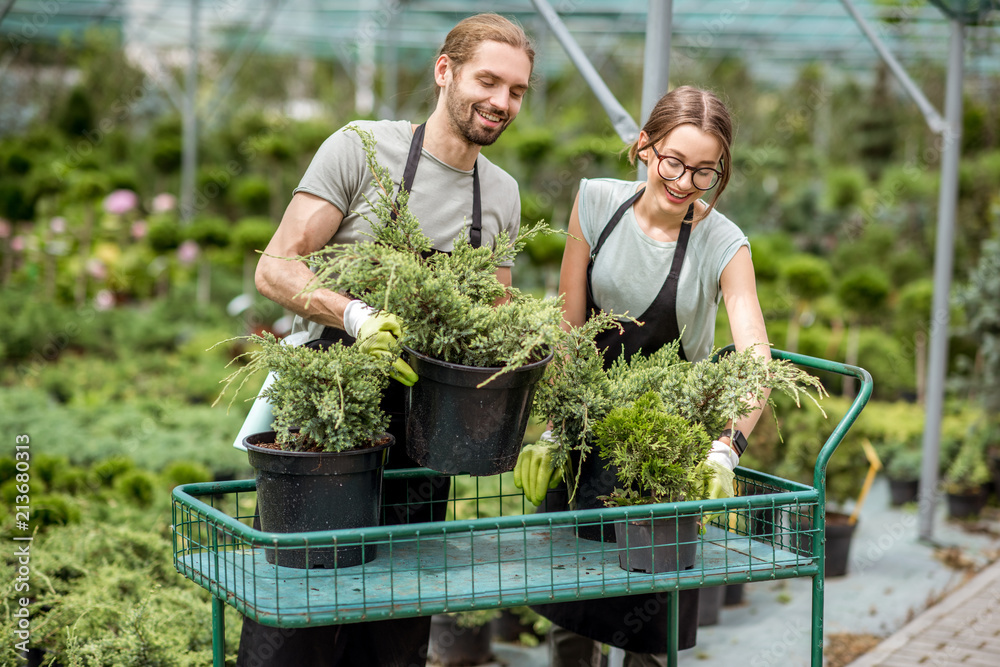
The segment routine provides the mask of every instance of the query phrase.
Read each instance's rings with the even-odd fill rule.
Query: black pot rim
[[[313,452],[291,451],[263,447],[247,442],[251,437],[277,433],[274,431],[265,431],[247,435],[243,441],[244,446],[257,453],[276,456],[313,458],[349,456],[370,454],[378,452],[395,444],[395,437],[386,431],[380,437],[388,440],[384,443],[376,446],[342,451],[331,451]]]
[[[504,367],[487,367],[471,366],[449,362],[421,353],[405,345],[400,346],[407,354],[411,354],[422,360],[450,369],[459,370],[471,370],[487,372],[491,374],[501,371]],[[548,364],[554,356],[554,352],[550,352],[540,360],[524,365],[508,372],[514,373],[526,372]]]

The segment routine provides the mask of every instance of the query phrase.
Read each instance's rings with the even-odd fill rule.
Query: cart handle
[[[814,487],[823,494],[821,505],[825,502],[825,486],[826,470],[830,459],[850,428],[855,422],[872,395],[873,381],[869,372],[863,368],[838,362],[772,348],[771,353],[772,358],[788,361],[804,368],[835,373],[860,379],[861,385],[854,400],[821,449],[814,468]],[[736,350],[735,346],[731,344],[720,350],[717,355],[727,354]]]

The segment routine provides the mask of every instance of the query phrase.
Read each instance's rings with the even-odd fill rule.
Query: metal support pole
[[[912,80],[906,71],[881,40],[867,21],[862,17],[853,4],[851,0],[841,0],[841,2],[869,40],[879,55],[896,77],[899,82],[917,105],[924,116],[931,129],[936,133],[940,134],[946,132],[948,126],[947,121],[943,119],[916,84]]]
[[[16,1],[17,0],[8,0],[6,4],[0,11],[0,23],[2,23],[4,19],[12,8]]]
[[[949,300],[953,269],[954,235],[958,189],[958,179],[963,112],[962,85],[964,74],[964,24],[958,20],[952,20],[945,107],[946,130],[941,137],[943,151],[941,170],[934,267],[934,292],[930,325],[930,344],[926,395],[919,514],[919,538],[926,541],[933,540],[933,523],[937,494],[940,435],[947,365],[949,324]]]
[[[214,594],[211,601],[212,617],[213,657],[213,667],[225,667],[225,603]]]
[[[189,60],[186,73],[182,112],[182,124],[183,128],[181,190],[181,201],[180,214],[183,222],[190,222],[194,215],[195,186],[197,163],[197,122],[196,99],[198,80],[199,38],[199,18],[200,0],[190,0],[189,51]]]
[[[557,14],[547,0],[531,0],[536,8],[596,96],[610,119],[619,137],[628,144],[638,137],[639,129],[635,122],[607,86]]]
[[[669,90],[670,50],[672,30],[672,0],[649,0],[644,50],[643,83],[641,106],[640,126],[645,125],[654,106],[661,96]],[[646,165],[638,161],[637,168],[637,179],[641,181],[646,179]]]
[[[669,87],[670,55],[672,28],[672,0],[649,0],[647,24],[645,38],[641,111],[640,125],[644,125],[659,98],[667,92]]]

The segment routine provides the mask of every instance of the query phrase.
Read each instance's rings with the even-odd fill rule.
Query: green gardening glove
[[[394,358],[393,365],[389,376],[406,386],[412,386],[418,380],[418,376],[408,364],[399,357],[400,351],[398,339],[402,334],[400,322],[396,316],[386,312],[381,311],[367,317],[360,325],[357,332],[355,345],[365,352],[374,356]]]
[[[711,499],[730,498],[734,497],[734,490],[735,473],[723,463],[710,458],[697,465],[700,470],[709,470],[713,473],[707,485],[706,492],[706,498]]]
[[[562,468],[555,468],[553,462],[554,455],[558,449],[558,445],[553,438],[549,430],[542,434],[537,443],[527,445],[523,447],[518,457],[514,470],[514,484],[518,489],[522,489],[526,498],[534,505],[540,505],[545,498],[548,489],[555,488],[562,477]]]

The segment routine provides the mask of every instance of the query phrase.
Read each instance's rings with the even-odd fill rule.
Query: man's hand
[[[514,484],[519,489],[523,489],[525,497],[536,506],[541,504],[546,496],[547,490],[556,486],[562,477],[562,467],[556,469],[553,464],[553,458],[558,446],[551,435],[551,431],[547,431],[542,434],[537,443],[527,445],[522,448],[514,469]]]
[[[734,469],[739,462],[739,458],[730,446],[720,441],[716,440],[706,460],[699,464],[699,468],[710,470],[713,473],[706,490],[708,499],[729,498],[734,496],[734,482],[735,478]]]
[[[386,312],[376,312],[360,300],[353,300],[348,304],[344,314],[345,331],[357,339],[355,344],[364,352],[374,356],[394,358],[391,374],[392,378],[407,386],[412,386],[419,378],[410,366],[399,357],[400,350],[397,339],[402,335],[400,322],[396,316]]]

